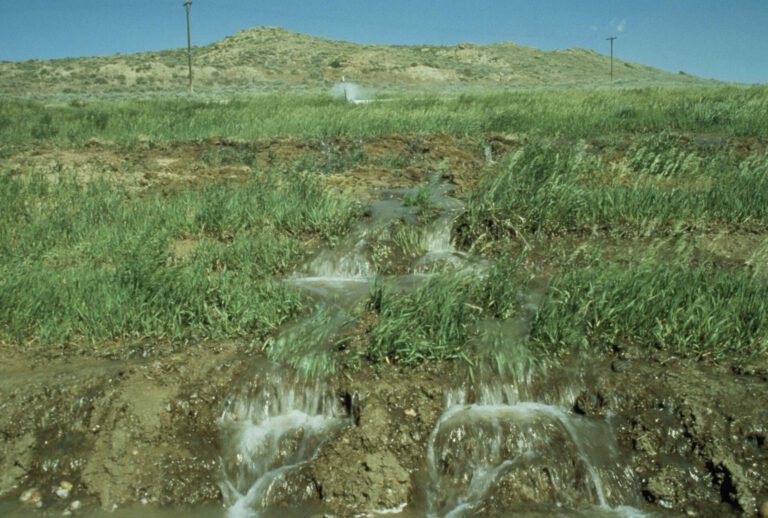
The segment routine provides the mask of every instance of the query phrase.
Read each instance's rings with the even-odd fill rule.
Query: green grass
[[[72,180],[53,183],[41,177],[0,176],[0,329],[3,335],[22,343],[31,340],[46,343],[70,343],[85,340],[119,339],[127,337],[173,339],[239,337],[264,337],[302,309],[298,293],[275,277],[290,269],[301,256],[303,241],[312,236],[330,240],[345,232],[357,213],[356,204],[327,192],[309,175],[290,172],[257,173],[243,183],[210,185],[202,189],[133,198],[115,186],[97,182],[81,185]],[[188,243],[186,252],[178,248],[176,243]]]
[[[484,167],[482,181],[470,195],[455,232],[467,248],[510,249],[509,238],[528,244],[565,234],[585,241],[586,250],[599,248],[601,237],[667,236],[728,228],[764,232],[768,226],[768,157],[763,150],[745,152],[698,145],[690,135],[763,137],[768,91],[763,86],[674,89],[520,91],[443,97],[397,98],[364,106],[351,106],[320,97],[270,96],[234,99],[222,104],[175,98],[50,107],[23,101],[0,100],[0,157],[13,157],[14,146],[63,145],[76,147],[94,137],[116,142],[129,154],[138,142],[195,139],[218,135],[252,140],[284,136],[313,139],[321,151],[270,171],[256,171],[242,182],[137,196],[107,183],[15,175],[9,169],[0,173],[0,334],[19,343],[70,344],[98,340],[266,338],[265,354],[310,376],[336,372],[338,359],[334,332],[354,319],[319,309],[285,335],[276,332],[307,309],[294,288],[277,280],[296,266],[307,242],[334,244],[361,212],[355,202],[322,189],[317,176],[371,163],[356,137],[441,133],[485,139],[495,133],[525,134],[524,143]],[[768,352],[768,282],[765,277],[766,250],[758,250],[745,268],[724,265],[657,247],[630,261],[596,255],[587,260],[555,260],[554,271],[541,301],[529,302],[532,275],[528,256],[502,256],[482,272],[438,272],[412,292],[404,293],[383,280],[374,287],[369,306],[376,323],[360,356],[374,362],[416,363],[460,358],[474,365],[490,360],[501,370],[557,358],[569,351],[596,353],[636,347],[689,357],[747,357]],[[380,234],[380,250],[415,258],[424,252],[424,230],[398,223]],[[254,164],[252,148],[211,148],[200,158],[209,165]],[[425,187],[406,201],[428,216],[434,211]],[[504,326],[524,322],[525,334],[509,339]],[[381,159],[401,166],[402,156]],[[351,137],[343,147],[334,137]]]
[[[266,341],[263,348],[270,359],[283,364],[289,365],[306,377],[323,377],[334,374],[337,370],[337,363],[334,353],[339,350],[343,341],[338,332],[356,319],[345,311],[336,311],[323,307],[316,307],[308,316]]]
[[[668,355],[719,359],[752,357],[768,353],[768,278],[759,270],[720,267],[696,257],[685,246],[676,250],[667,243],[660,243],[628,261],[604,257],[595,246],[587,247],[588,255],[578,254],[560,266],[537,301],[531,303],[532,279],[524,254],[518,257],[503,256],[483,274],[462,272],[434,274],[411,294],[402,294],[387,286],[379,286],[372,296],[371,306],[379,315],[379,322],[372,332],[368,354],[371,359],[408,364],[447,359],[462,359],[473,365],[493,363],[501,370],[517,373],[522,362],[527,365],[553,362],[566,353],[593,355],[635,347],[658,350]]]
[[[510,156],[471,195],[459,225],[465,245],[469,246],[476,240],[487,240],[512,235],[609,232],[624,235],[651,235],[685,229],[723,225],[763,228],[768,224],[768,154],[754,154],[742,159],[724,152],[701,156],[673,149],[665,153],[655,153],[650,161],[645,147],[639,147],[617,164],[608,164],[601,156],[592,154],[577,145],[531,143]]]
[[[482,135],[490,132],[556,135],[572,138],[593,138],[630,133],[672,131],[717,133],[725,135],[758,136],[764,133],[763,115],[768,109],[768,90],[764,87],[701,87],[697,88],[583,89],[528,90],[455,96],[394,97],[384,102],[360,106],[350,106],[327,97],[271,95],[235,98],[222,102],[175,98],[123,101],[96,101],[86,105],[46,106],[32,101],[0,100],[0,141],[10,144],[45,142],[77,144],[94,137],[129,144],[142,136],[157,140],[188,140],[217,135],[250,139],[290,136],[308,138],[449,132],[454,135]]]
[[[473,276],[458,274],[442,274],[431,277],[410,294],[399,293],[395,288],[383,285],[376,287],[376,292],[372,297],[374,307],[381,317],[372,333],[369,357],[375,361],[380,361],[385,358],[407,364],[428,360],[454,359],[462,357],[469,358],[469,352],[464,350],[464,344],[469,337],[468,326],[477,318],[475,314],[481,309],[472,304],[472,285],[474,281]]]
[[[402,293],[394,287],[381,282],[376,285],[371,297],[370,307],[379,315],[378,323],[371,333],[368,356],[376,362],[385,358],[391,361],[409,364],[427,360],[463,359],[472,363],[477,356],[476,351],[466,345],[475,337],[474,325],[482,319],[510,319],[521,314],[524,296],[529,279],[522,265],[522,258],[501,257],[486,273],[470,271],[451,271],[432,274],[411,293]]]
[[[684,252],[672,258],[654,249],[629,263],[598,259],[591,264],[566,268],[553,278],[546,297],[533,326],[531,347],[546,356],[555,356],[566,351],[580,350],[592,353],[624,349],[630,346],[655,349],[686,357],[709,357],[718,359],[755,356],[768,352],[768,279],[749,270],[719,268],[706,261],[692,261],[690,254]]]

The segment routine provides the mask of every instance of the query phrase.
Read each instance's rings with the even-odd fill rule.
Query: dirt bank
[[[263,361],[238,344],[200,344],[181,352],[159,354],[146,358],[98,359],[68,355],[30,360],[5,347],[0,364],[0,450],[0,496],[14,500],[30,489],[38,489],[41,511],[62,513],[73,500],[106,510],[142,502],[169,505],[220,503],[218,462],[221,449],[216,420],[250,364]],[[649,361],[627,353],[602,361],[561,367],[534,378],[530,394],[560,392],[571,395],[572,412],[592,418],[612,417],[619,445],[637,479],[647,511],[694,516],[757,515],[759,505],[768,498],[768,363],[719,365],[666,358]],[[313,498],[336,516],[349,516],[364,510],[423,507],[424,459],[428,437],[443,408],[443,394],[467,380],[466,368],[454,362],[413,370],[384,365],[343,372],[332,382],[352,424],[326,445],[304,473]],[[489,515],[534,511],[544,503],[501,482],[481,511]],[[64,481],[73,484],[65,499],[55,494]],[[38,497],[32,496],[28,505],[34,508]]]

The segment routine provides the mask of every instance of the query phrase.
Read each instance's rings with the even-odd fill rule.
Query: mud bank
[[[61,515],[77,500],[83,511],[124,509],[133,506],[187,506],[210,513],[221,503],[221,437],[216,423],[230,396],[253,364],[266,361],[239,344],[206,344],[147,358],[96,359],[73,356],[43,358],[32,362],[5,349],[0,367],[0,450],[0,494],[7,505],[23,496],[27,503],[14,504],[17,513]],[[610,423],[627,470],[632,473],[642,510],[660,514],[698,516],[755,515],[768,497],[768,363],[718,365],[667,358],[650,361],[628,353],[588,364],[575,360],[533,378],[524,390],[532,399],[556,399],[570,406],[569,413]],[[337,517],[396,508],[416,517],[425,511],[425,458],[430,434],[443,411],[445,394],[461,386],[472,390],[466,367],[456,362],[413,369],[382,365],[342,371],[329,385],[349,423],[322,447],[317,456],[273,498],[288,503],[298,487],[303,491],[302,509],[318,509]],[[562,497],[561,486],[534,470],[521,479],[512,475],[499,477],[474,513],[489,516],[546,512]],[[65,497],[55,494],[65,483],[73,484]]]

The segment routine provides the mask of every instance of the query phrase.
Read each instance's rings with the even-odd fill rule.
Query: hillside
[[[212,94],[236,90],[275,91],[287,88],[310,91],[328,87],[346,77],[375,90],[410,88],[427,89],[463,89],[475,87],[521,87],[608,82],[609,57],[590,50],[578,49],[543,51],[506,42],[490,45],[461,44],[456,46],[401,46],[365,45],[329,40],[290,32],[280,28],[256,28],[243,31],[212,44],[193,48],[195,91]],[[0,95],[13,96],[140,94],[183,92],[187,84],[187,63],[186,48],[136,54],[17,62],[0,62]],[[700,84],[706,81],[682,73],[676,74],[616,59],[615,78],[619,84]]]

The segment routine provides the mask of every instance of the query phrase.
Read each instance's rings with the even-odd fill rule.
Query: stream
[[[568,401],[573,401],[572,394],[532,397],[523,378],[513,385],[489,377],[443,391],[443,410],[429,434],[421,472],[415,475],[419,485],[414,497],[389,508],[371,510],[374,515],[449,517],[472,516],[481,508],[554,513],[563,516],[646,516],[641,510],[640,486],[617,448],[611,420],[582,417],[571,412]],[[286,512],[307,516],[317,511],[316,488],[305,471],[327,442],[337,440],[354,424],[334,393],[322,382],[260,372],[249,377],[239,392],[233,394],[219,422],[223,446],[221,488],[229,517],[286,516]],[[451,224],[462,208],[447,186],[438,184],[432,187],[430,205],[435,212],[426,224],[419,216],[417,207],[405,205],[409,190],[382,190],[380,199],[370,204],[369,214],[336,248],[321,250],[285,281],[297,285],[316,308],[304,320],[290,324],[275,339],[293,341],[308,333],[317,338],[317,347],[332,347],[347,315],[366,301],[377,274],[372,243],[396,224],[413,225],[420,233],[420,253],[399,267],[400,273],[385,277],[405,291],[413,289],[432,272],[447,268],[466,269],[481,275],[484,263],[457,251],[451,243]],[[487,322],[503,340],[517,340],[524,337],[544,289],[533,282],[528,316],[508,324]]]

